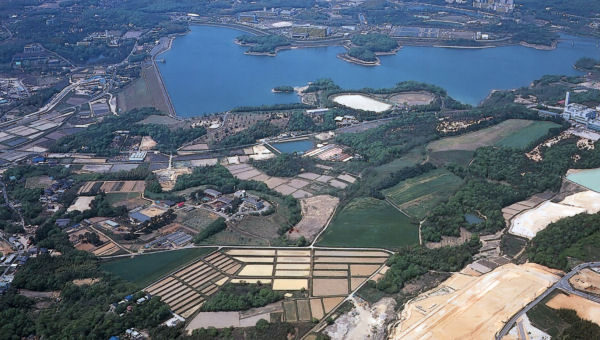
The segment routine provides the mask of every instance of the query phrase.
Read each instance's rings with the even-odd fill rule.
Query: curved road
[[[501,330],[496,336],[496,340],[499,340],[506,336],[517,320],[521,317],[555,290],[559,289],[567,293],[577,295],[595,302],[600,303],[600,298],[574,289],[573,289],[568,280],[584,268],[600,266],[600,262],[589,262],[578,265],[548,289],[534,300],[528,304],[520,311],[510,319],[507,322]]]

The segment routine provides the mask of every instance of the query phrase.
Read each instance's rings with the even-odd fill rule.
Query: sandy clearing
[[[273,271],[273,265],[246,265],[240,272],[237,276],[271,276]]]
[[[234,257],[234,259],[235,259],[242,262],[255,263],[271,263],[275,260],[274,259],[273,257]]]
[[[369,276],[373,274],[380,266],[378,265],[358,265],[352,264],[354,265],[350,265],[351,276]]]
[[[78,211],[82,212],[90,209],[91,207],[91,203],[95,198],[95,196],[81,196],[76,199],[76,201],[66,210],[69,212],[74,211]]]
[[[579,207],[586,209],[587,213],[593,214],[600,211],[600,193],[593,191],[589,190],[589,191],[580,192],[566,197],[560,204],[569,205]]]
[[[313,296],[325,296],[344,295],[348,295],[348,283],[347,279],[320,279],[312,279],[313,287]]]
[[[600,325],[600,304],[597,303],[576,295],[572,295],[558,294],[545,304],[554,309],[565,308],[575,310],[578,316],[582,318],[593,322]]]
[[[549,224],[557,221],[563,218],[573,216],[585,212],[584,208],[563,205],[551,202],[545,202],[536,208],[525,212],[515,217],[511,224],[510,233],[531,239],[540,231],[546,228]]]
[[[407,303],[399,317],[400,321],[393,326],[390,331],[390,339],[492,339],[503,326],[505,321],[542,293],[560,278],[552,273],[551,269],[531,263],[516,265],[511,263],[498,267],[493,271],[476,278],[457,273],[436,288],[421,295]]]
[[[308,289],[308,279],[275,279],[273,282],[273,290],[297,290]]]
[[[392,105],[379,101],[367,96],[359,94],[346,94],[334,96],[332,100],[337,103],[350,108],[355,109],[366,111],[378,112],[382,112],[391,109]]]
[[[287,234],[290,239],[296,239],[304,236],[308,241],[312,241],[314,238],[325,225],[335,210],[339,202],[339,198],[328,195],[320,195],[300,200],[302,212],[302,220],[293,228],[293,232]]]
[[[92,285],[100,281],[102,279],[98,278],[87,278],[83,279],[76,279],[72,281],[73,284],[77,286],[90,285]]]
[[[291,270],[277,270],[275,274],[276,277],[306,277],[310,275],[310,271],[306,270],[305,271]]]
[[[325,311],[325,313],[328,313],[334,309],[337,305],[341,303],[344,299],[343,297],[331,297],[329,298],[323,298],[323,303]]]
[[[386,339],[386,326],[389,320],[395,315],[394,310],[396,304],[392,298],[383,298],[376,303],[371,305],[358,298],[352,297],[350,301],[354,307],[351,311],[345,313],[336,319],[334,323],[325,328],[324,333],[330,336],[332,340],[359,339]]]
[[[580,213],[586,212],[592,214],[600,211],[600,193],[592,191],[584,191],[567,196],[560,203],[545,202],[536,208],[527,211],[515,217],[511,224],[510,232],[516,235],[522,236],[531,239],[540,231],[546,228],[549,224],[557,221],[563,218],[573,216]]]
[[[259,250],[245,249],[232,249],[225,252],[230,255],[247,255],[266,256],[275,256],[275,250],[257,249]]]

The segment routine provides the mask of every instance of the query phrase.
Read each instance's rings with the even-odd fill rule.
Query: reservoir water
[[[314,148],[316,144],[312,140],[308,139],[302,139],[304,140],[299,140],[283,142],[275,142],[270,144],[278,150],[283,153],[303,153]]]
[[[596,168],[598,169],[585,170],[568,175],[567,179],[571,181],[581,185],[593,191],[600,192],[600,168]]]
[[[341,47],[328,47],[287,50],[279,52],[276,57],[243,55],[245,48],[233,43],[234,39],[244,32],[223,27],[192,26],[189,33],[174,40],[172,48],[160,56],[167,62],[158,64],[177,114],[183,117],[187,117],[225,111],[238,106],[299,102],[299,98],[294,94],[278,94],[270,92],[272,88],[279,85],[303,86],[310,81],[322,78],[332,78],[338,85],[349,89],[390,87],[400,81],[413,80],[435,84],[445,88],[452,97],[466,103],[476,104],[485,98],[492,89],[506,89],[524,86],[546,74],[558,74],[575,75],[580,73],[573,68],[574,62],[582,56],[597,57],[600,53],[596,40],[574,37],[565,37],[568,41],[559,43],[555,50],[545,51],[519,46],[511,46],[482,49],[464,49],[405,46],[395,55],[381,57],[381,65],[374,67],[355,65],[339,59],[335,56],[345,50]]]

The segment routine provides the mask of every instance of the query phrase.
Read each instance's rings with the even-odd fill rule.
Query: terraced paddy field
[[[199,312],[202,305],[226,283],[259,283],[271,286],[274,290],[293,293],[294,297],[285,299],[277,310],[283,313],[284,320],[292,322],[310,321],[314,318],[321,319],[336,308],[350,293],[356,290],[383,267],[390,254],[385,251],[374,250],[332,249],[264,248],[229,248],[213,252],[182,267],[169,271],[170,274],[148,285],[145,289],[150,294],[160,296],[174,312],[185,318],[202,319],[204,312]]]
[[[466,150],[473,151],[480,147],[496,145],[501,146],[520,147],[524,147],[547,133],[550,128],[559,126],[556,124],[548,122],[514,119],[510,119],[496,125],[480,130],[468,133],[458,136],[448,137],[429,143],[427,149],[432,152],[436,152],[454,150]]]
[[[151,282],[185,264],[211,252],[216,248],[191,248],[174,251],[164,252],[151,254],[139,255],[132,258],[131,257],[121,258],[101,264],[102,269],[134,283],[140,286],[144,286]]]
[[[353,200],[339,212],[317,242],[319,246],[366,247],[371,247],[395,249],[404,246],[418,243],[418,227],[411,222],[409,218],[385,201],[369,198],[358,198]]]
[[[429,211],[438,204],[448,199],[461,186],[463,182],[461,178],[444,169],[436,169],[420,176],[409,179],[402,182],[391,188],[384,190],[384,195],[403,210],[407,214],[420,220],[422,220]]]

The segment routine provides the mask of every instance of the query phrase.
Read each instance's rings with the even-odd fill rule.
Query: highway
[[[577,290],[573,289],[568,280],[583,269],[590,267],[596,267],[600,266],[600,262],[589,262],[578,265],[534,300],[528,304],[520,311],[512,317],[496,335],[496,340],[499,340],[506,336],[517,320],[527,313],[529,310],[539,303],[556,289],[559,289],[567,293],[577,295],[583,297],[592,301],[600,303],[600,298]]]

